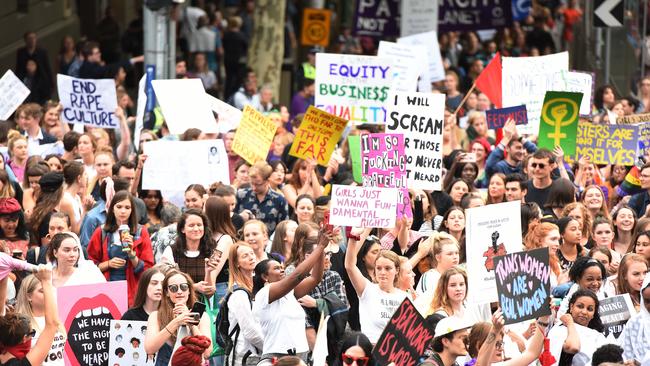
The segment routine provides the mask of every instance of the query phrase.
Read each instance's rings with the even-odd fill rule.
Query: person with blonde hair
[[[23,183],[27,162],[28,157],[27,138],[21,135],[16,131],[10,131],[8,134],[8,152],[10,159],[6,165],[11,169],[19,183]]]
[[[443,273],[448,269],[459,264],[459,245],[457,241],[451,234],[444,232],[434,232],[424,241],[430,243],[431,247],[430,257],[432,268],[426,272],[421,276],[416,288],[417,295],[421,295],[427,293],[433,293],[437,286],[437,283]]]
[[[266,225],[261,220],[248,220],[243,226],[241,235],[244,242],[251,247],[256,255],[258,261],[270,258],[269,257],[265,250],[269,240],[269,237]]]
[[[288,218],[288,207],[287,202],[284,197],[270,189],[269,179],[273,171],[272,167],[264,161],[259,161],[252,166],[249,170],[251,188],[240,189],[237,193],[237,204],[235,208],[235,212],[241,212],[245,210],[249,210],[254,214],[255,218],[263,222],[266,226],[269,233],[273,233],[277,224]]]

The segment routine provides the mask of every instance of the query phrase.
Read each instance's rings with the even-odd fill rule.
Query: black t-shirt
[[[144,307],[138,307],[136,308],[132,308],[126,311],[123,315],[121,319],[121,320],[140,321],[148,321],[149,316],[143,308]]]
[[[15,358],[11,359],[5,363],[0,363],[0,366],[32,366],[28,359],[26,357],[22,359],[19,359]]]
[[[532,180],[527,181],[527,192],[525,198],[525,202],[533,202],[538,203],[539,207],[543,209],[546,202],[547,202],[551,187],[552,187],[555,181],[547,187],[541,189],[534,187]]]

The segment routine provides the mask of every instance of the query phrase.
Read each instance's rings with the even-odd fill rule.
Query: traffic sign
[[[624,0],[594,0],[594,27],[602,27],[606,28],[619,27],[623,27],[624,17]]]
[[[327,47],[329,44],[331,11],[323,9],[316,9],[304,8],[301,37],[301,44],[304,46],[318,46]]]

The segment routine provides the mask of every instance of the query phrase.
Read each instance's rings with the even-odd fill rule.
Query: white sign
[[[522,243],[521,220],[520,215],[521,203],[517,201],[489,205],[466,210],[466,244],[468,287],[468,299],[470,303],[481,304],[498,301],[493,257],[522,251]]]
[[[65,151],[63,146],[63,142],[59,141],[55,143],[43,144],[39,145],[34,143],[28,144],[28,153],[30,157],[36,155],[40,156],[44,158],[48,155],[52,154],[61,156]]]
[[[229,170],[227,154],[222,140],[171,141],[159,141],[145,142],[143,147],[144,153],[148,156],[143,169],[142,189],[177,190],[183,191],[191,184],[201,184],[208,186],[213,183],[219,181],[225,184],[229,182]]]
[[[428,62],[430,82],[440,81],[445,79],[445,72],[439,47],[437,32],[435,31],[430,31],[425,33],[421,33],[400,38],[396,41],[399,44],[420,45],[425,47],[428,53]]]
[[[386,119],[386,110],[384,106],[392,81],[391,59],[369,56],[317,53],[316,60],[315,106],[322,110],[357,124],[383,124]]]
[[[7,70],[6,72],[0,80],[0,120],[7,120],[20,104],[27,98],[30,93],[30,91],[15,75],[11,70]]]
[[[531,57],[502,57],[502,101],[503,107],[511,107],[525,104],[528,112],[528,125],[518,125],[517,128],[520,133],[537,134],[539,127],[540,116],[546,91],[552,90],[554,77],[557,72],[568,71],[569,61],[568,52],[563,52],[550,55]]]
[[[422,46],[416,45],[400,44],[384,41],[380,41],[377,56],[384,58],[389,58],[392,60],[393,82],[391,87],[391,91],[396,92],[413,92],[417,90],[418,77],[421,76],[424,80],[429,80],[427,64],[423,61],[426,56],[426,49]]]
[[[438,27],[438,0],[402,0],[400,22],[401,36],[405,36],[432,31],[437,31]]]
[[[404,135],[405,153],[407,160],[407,175],[408,189],[442,190],[442,159],[445,99],[445,94],[433,94],[412,92],[391,94],[387,102],[388,116],[386,126],[386,133],[400,133]]]
[[[58,93],[63,109],[61,115],[63,121],[69,123],[85,125],[97,128],[119,128],[119,121],[115,113],[117,109],[117,102],[115,82],[113,79],[79,79],[65,75],[59,74],[57,76]]]
[[[375,227],[385,228],[388,227],[392,228],[395,224],[398,195],[398,188],[392,188],[364,187],[341,185],[333,185],[332,192],[332,197],[330,205],[330,217],[329,224],[334,225],[347,226],[368,228]]]
[[[108,361],[107,365],[131,365],[136,366],[153,365],[157,364],[155,360],[156,354],[147,355],[144,348],[144,342],[147,326],[147,321],[142,321],[110,320],[110,332]]]
[[[593,101],[594,75],[586,72],[568,71],[561,71],[553,75],[553,85],[549,90],[555,91],[576,92],[582,93],[583,96],[579,112],[581,116],[591,116],[591,108]]]
[[[190,128],[196,128],[205,133],[217,133],[218,131],[216,122],[208,101],[205,97],[205,91],[200,78],[190,79],[152,80],[152,86],[168,127],[171,134],[181,134]]]
[[[206,93],[205,95],[208,100],[210,107],[213,112],[217,113],[218,117],[218,129],[220,133],[224,134],[234,129],[238,128],[240,121],[242,117],[242,111],[210,95]]]
[[[138,150],[140,145],[139,143],[140,139],[140,135],[144,125],[145,110],[147,102],[147,95],[145,91],[146,81],[147,77],[146,72],[141,78],[138,85],[138,94],[136,114],[136,119],[134,129],[134,136],[133,140],[135,149]]]

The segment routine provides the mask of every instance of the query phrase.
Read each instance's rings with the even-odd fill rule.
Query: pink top
[[[13,162],[14,161],[10,161],[7,163],[15,175],[17,180],[21,183],[23,182],[26,168],[25,166],[20,166]]]
[[[5,278],[9,273],[15,270],[34,271],[37,267],[31,264],[21,260],[16,259],[5,253],[0,252],[0,280]]]

